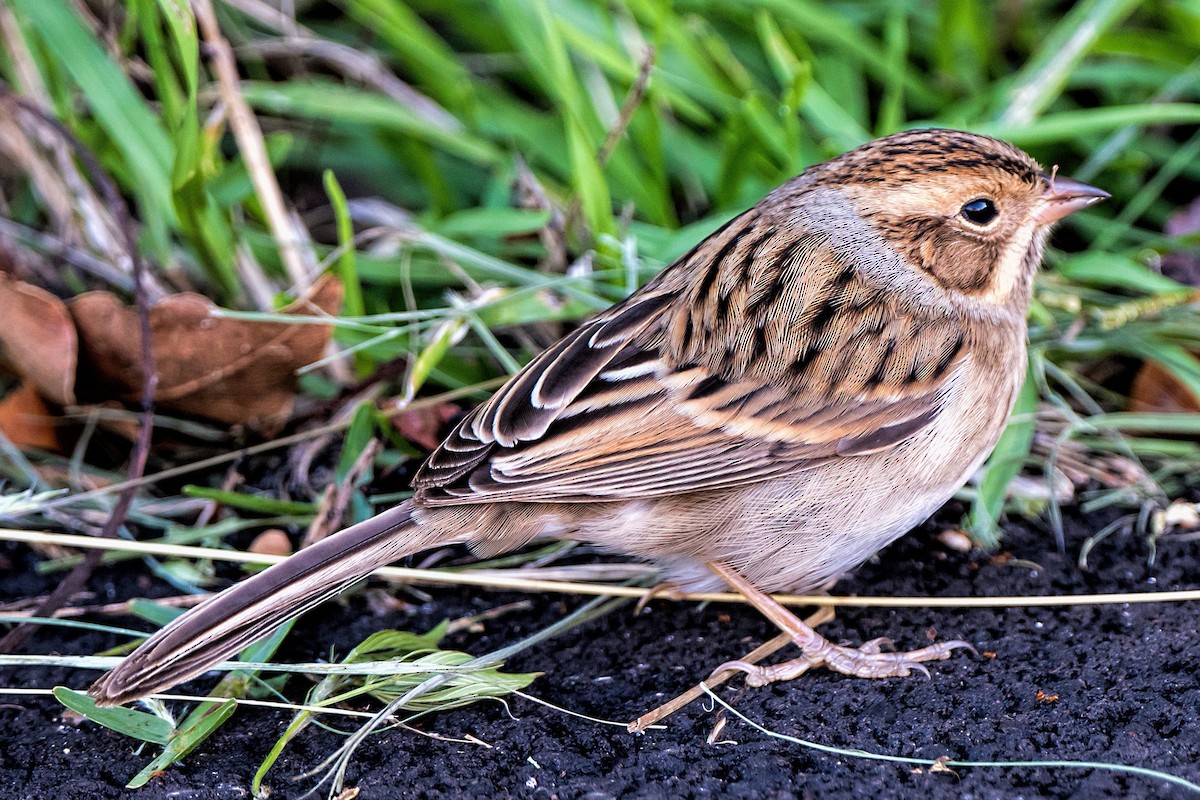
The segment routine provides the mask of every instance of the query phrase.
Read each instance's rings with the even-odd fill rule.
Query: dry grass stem
[[[85,616],[107,616],[132,614],[132,600],[105,604],[64,607],[55,610],[52,616],[56,618],[73,618]],[[28,617],[37,616],[36,605],[42,601],[44,597],[33,597],[10,603],[0,604],[0,613],[14,617]],[[208,598],[208,594],[188,594],[153,599],[155,604],[173,608],[190,608]]]
[[[990,608],[1176,602],[1200,600],[1200,589],[1156,592],[1031,596],[963,597],[880,597],[778,594],[773,597],[780,603],[791,606],[921,608]],[[471,572],[451,572],[385,566],[372,574],[378,578],[408,583],[466,586],[506,590],[640,599],[654,590],[638,587],[506,577],[493,570],[482,576]],[[167,557],[206,559],[267,566],[281,561],[287,557],[202,547],[122,540],[107,540],[78,535],[0,528],[0,540],[34,544],[54,544],[88,550],[97,549]],[[680,593],[669,596],[675,601],[745,603],[740,594],[726,592]]]
[[[278,244],[284,266],[295,290],[302,291],[309,279],[300,245],[302,239],[294,228],[268,155],[262,132],[255,115],[239,90],[240,77],[232,48],[220,32],[211,0],[195,0],[192,5],[203,39],[210,49],[212,64],[218,80],[221,98],[228,108],[230,127],[242,155],[273,235]]]

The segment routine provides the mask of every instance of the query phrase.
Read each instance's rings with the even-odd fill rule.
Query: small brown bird
[[[1099,189],[1043,172],[1032,158],[1006,142],[968,133],[934,128],[889,135],[806,171],[715,232],[627,299],[586,322],[537,357],[459,424],[417,473],[413,499],[359,523],[220,593],[160,630],[89,690],[101,704],[120,704],[192,678],[274,628],[340,592],[383,564],[436,545],[464,541],[485,555],[510,550],[542,537],[581,540],[659,563],[670,581],[697,590],[729,583],[792,637],[804,655],[792,662],[763,669],[741,665],[755,682],[786,679],[817,665],[866,678],[904,675],[967,644],[953,640],[906,653],[881,652],[880,639],[857,648],[833,645],[763,593],[780,590],[809,591],[827,584],[930,516],[976,470],[1000,437],[1026,371],[1026,312],[1050,223],[1110,196]]]

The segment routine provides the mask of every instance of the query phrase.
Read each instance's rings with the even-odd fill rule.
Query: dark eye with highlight
[[[989,225],[996,217],[998,212],[993,201],[986,198],[979,198],[966,203],[961,210],[961,215],[970,222],[980,225]]]

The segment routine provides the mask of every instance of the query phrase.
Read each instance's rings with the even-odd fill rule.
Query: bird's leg
[[[739,573],[726,565],[709,561],[708,567],[745,598],[782,631],[803,651],[801,657],[784,663],[764,667],[737,661],[726,662],[715,671],[740,670],[747,674],[747,685],[756,686],[797,678],[812,668],[820,666],[848,675],[869,678],[903,677],[915,670],[929,675],[922,662],[947,659],[955,649],[963,648],[975,652],[975,648],[965,641],[952,640],[905,652],[884,652],[884,647],[891,647],[891,641],[885,638],[874,639],[856,648],[833,644],[799,619],[773,598],[760,590]]]
[[[657,584],[649,589],[638,601],[633,612],[635,617],[640,615],[651,601],[657,597],[662,596],[673,600],[677,600],[681,598],[682,592],[678,584],[671,581],[665,581]]]

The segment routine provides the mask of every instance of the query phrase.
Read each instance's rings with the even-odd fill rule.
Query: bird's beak
[[[1046,182],[1046,189],[1042,195],[1040,203],[1034,213],[1034,218],[1039,225],[1049,224],[1110,197],[1109,193],[1079,181],[1054,174],[1041,173],[1041,178]]]

